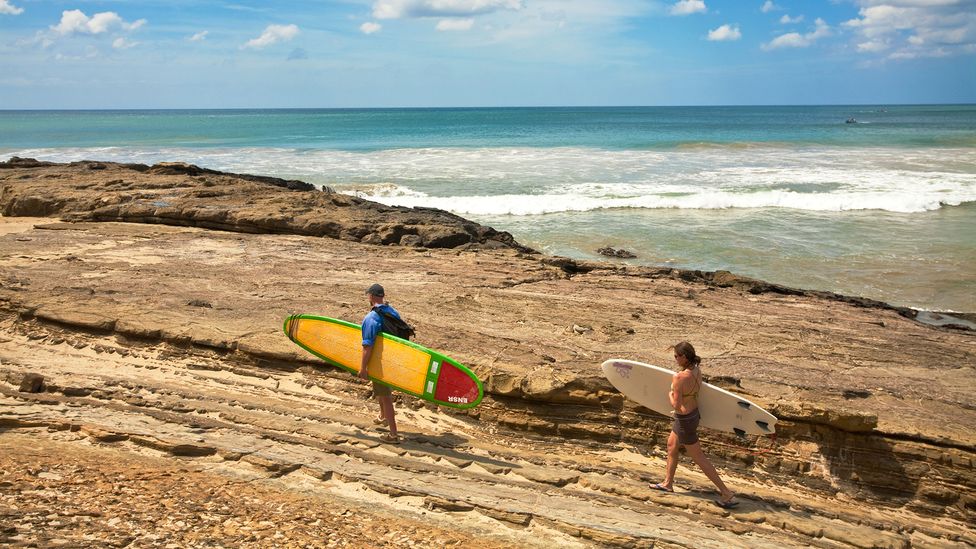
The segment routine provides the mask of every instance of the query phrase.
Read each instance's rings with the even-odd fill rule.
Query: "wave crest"
[[[179,160],[222,171],[259,174],[301,180],[390,204],[437,207],[461,214],[524,215],[619,208],[684,208],[707,209],[774,207],[824,211],[881,210],[896,212],[921,212],[976,201],[976,148],[925,148],[915,149],[828,147],[750,146],[701,147],[688,150],[612,150],[578,147],[537,148],[523,147],[396,149],[357,152],[333,150],[281,148],[144,148],[130,147],[0,150],[0,154],[63,162],[83,159],[150,163]]]
[[[969,202],[976,202],[976,198],[965,199],[957,197],[922,195],[895,195],[882,197],[869,193],[824,194],[814,195],[784,190],[775,190],[747,193],[712,191],[626,197],[598,197],[579,194],[518,194],[463,196],[432,196],[403,189],[388,193],[380,191],[365,194],[368,198],[391,206],[434,207],[461,214],[490,216],[495,215],[512,215],[521,216],[614,209],[740,209],[779,208],[814,211],[882,210],[903,213],[914,213],[935,210],[945,206],[956,206]],[[362,196],[361,191],[348,193]]]

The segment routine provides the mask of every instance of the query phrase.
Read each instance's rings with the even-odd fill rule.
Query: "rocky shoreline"
[[[0,172],[10,170],[4,179],[18,184],[6,186],[0,202],[0,214],[9,217],[19,216],[36,217],[57,215],[68,221],[110,221],[172,225],[257,234],[288,234],[336,238],[373,244],[442,248],[469,247],[475,249],[510,248],[531,251],[514,241],[510,234],[495,231],[441,210],[389,207],[326,189],[320,191],[308,183],[269,177],[224,173],[182,163],[161,163],[154,166],[85,161],[66,164],[58,164],[14,157],[6,162],[0,162]]]
[[[962,546],[976,544],[975,405],[976,334],[961,327],[937,327],[914,322],[915,311],[857,298],[793,289],[731,275],[572,260],[541,255],[502,233],[437,210],[392,208],[289,181],[216,172],[183,164],[131,165],[91,162],[56,164],[14,158],[0,169],[0,400],[1,441],[14,434],[57,448],[88,448],[132,458],[161,458],[211,479],[232,477],[290,492],[340,500],[437,527],[443,533],[416,544],[487,536],[493,545],[529,546],[548,537],[555,545],[678,546]],[[486,383],[486,403],[466,414],[432,408],[405,397],[401,401],[408,442],[391,452],[374,440],[364,386],[316,362],[281,335],[280,321],[291,312],[313,312],[357,322],[364,313],[362,287],[382,280],[394,304],[417,325],[419,343],[444,351],[473,368]],[[682,338],[695,342],[712,382],[748,396],[781,418],[777,439],[743,440],[707,432],[704,446],[745,500],[732,514],[710,506],[708,483],[690,464],[679,471],[681,496],[650,494],[645,482],[659,480],[669,420],[625,401],[599,374],[598,363],[615,356],[669,365],[667,346]],[[34,531],[67,536],[65,521],[32,519],[24,510],[30,487],[29,458],[10,451],[2,464],[0,511],[14,527],[0,532],[6,543],[25,543]],[[45,376],[40,392],[21,391],[21,383],[30,372]],[[261,541],[227,537],[225,542],[261,545]]]
[[[432,208],[391,207],[317,187],[301,181],[215,171],[175,161],[153,165],[84,161],[62,164],[15,157],[0,163],[0,170],[16,170],[0,180],[18,180],[18,185],[5,187],[0,195],[0,215],[7,217],[34,217],[57,216],[66,221],[110,221],[172,225],[257,234],[287,234],[326,237],[372,244],[461,249],[511,249],[534,254],[539,253],[516,242],[510,233],[496,231],[445,211]],[[870,308],[891,309],[908,318],[918,318],[919,311],[872,299],[829,292],[799,289],[720,271],[685,270],[666,268],[648,268],[657,275],[671,276],[716,287],[734,287],[754,294],[771,293],[824,298]],[[542,259],[573,275],[601,268],[601,263],[546,256]],[[939,326],[967,330],[976,319],[976,313],[936,312]],[[628,258],[634,254],[606,247],[611,257]],[[57,179],[68,179],[67,184],[51,185]],[[927,317],[918,319],[929,324]]]

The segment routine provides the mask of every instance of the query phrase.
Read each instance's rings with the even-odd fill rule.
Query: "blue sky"
[[[0,0],[0,108],[203,108],[602,105],[706,105],[894,103],[976,103],[976,0],[368,0],[247,2],[47,0]]]

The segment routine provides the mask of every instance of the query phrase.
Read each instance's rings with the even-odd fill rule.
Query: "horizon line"
[[[783,107],[858,107],[871,106],[892,107],[915,106],[976,106],[976,102],[965,103],[948,102],[946,103],[826,103],[816,104],[812,103],[778,104],[735,104],[639,105],[526,105],[504,106],[385,106],[323,107],[138,107],[38,108],[0,108],[0,112],[61,112],[112,111],[120,112],[129,111],[236,111],[259,110],[291,110],[296,111],[319,110],[462,110],[513,109],[575,109],[632,108],[719,108],[742,107],[762,108]]]

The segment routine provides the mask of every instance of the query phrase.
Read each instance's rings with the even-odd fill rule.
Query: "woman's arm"
[[[671,388],[669,395],[669,401],[672,407],[677,410],[681,402],[681,396],[683,388],[687,376],[682,376],[680,372],[674,374],[672,379]]]

